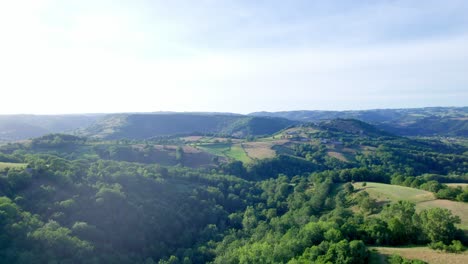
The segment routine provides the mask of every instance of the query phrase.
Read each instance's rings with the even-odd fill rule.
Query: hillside
[[[408,187],[403,186],[386,184],[382,183],[378,183],[368,182],[365,187],[362,187],[362,183],[355,183],[354,185],[356,189],[360,191],[364,191],[368,192],[370,196],[376,199],[380,202],[387,203],[392,203],[396,202],[400,200],[406,200],[415,203],[417,203],[435,200],[436,199],[433,193],[426,191]]]
[[[450,210],[455,215],[459,216],[461,220],[459,227],[468,233],[468,203],[452,201],[443,199],[438,199],[430,192],[418,189],[402,186],[379,183],[368,182],[364,188],[361,183],[355,183],[354,186],[359,191],[365,191],[373,198],[377,200],[377,202],[385,204],[390,203],[395,203],[401,200],[404,200],[412,202],[416,204],[416,210],[419,211],[431,208],[445,208]]]
[[[253,117],[237,115],[205,114],[194,114],[171,113],[167,114],[124,114],[108,115],[99,120],[89,127],[79,130],[79,135],[108,139],[146,139],[154,137],[163,136],[195,134],[219,134],[237,137],[264,135],[271,134],[292,125],[297,122],[281,118],[261,117]]]
[[[348,111],[310,111],[306,110],[296,111],[270,112],[259,112],[248,114],[252,116],[261,116],[280,117],[305,122],[317,122],[323,120],[335,119],[339,118],[346,119],[356,119],[376,125],[379,128],[399,135],[408,136],[461,136],[465,137],[468,136],[468,107],[426,107],[428,108],[390,109],[360,110]]]
[[[87,126],[93,123],[100,115],[88,115],[82,114],[84,115],[0,115],[0,141],[6,141],[21,140],[41,136],[49,133],[70,132],[78,128]]]
[[[343,169],[375,164],[390,166],[391,172],[404,173],[410,172],[417,174],[430,173],[444,175],[451,171],[463,174],[467,169],[467,158],[464,154],[468,148],[452,143],[448,144],[437,140],[417,140],[394,136],[361,121],[350,119],[341,119],[325,121],[315,124],[304,124],[292,125],[271,135],[242,138],[209,134],[199,135],[195,132],[188,133],[189,130],[175,130],[180,128],[191,129],[196,128],[198,124],[191,126],[183,126],[165,127],[161,128],[151,125],[152,120],[162,123],[165,119],[149,115],[140,120],[128,122],[127,115],[115,115],[111,118],[106,117],[98,122],[99,126],[85,131],[93,135],[88,140],[62,135],[48,135],[20,144],[22,150],[34,153],[58,153],[62,157],[74,157],[76,152],[81,153],[85,152],[91,157],[121,161],[149,163],[154,163],[167,166],[174,166],[178,164],[194,168],[212,168],[222,164],[239,161],[249,168],[250,177],[263,177],[263,171],[268,170],[272,173],[283,173],[289,176],[323,170]],[[218,130],[227,131],[265,131],[251,124],[258,125],[257,119],[252,119],[241,116],[196,116],[200,121],[206,118],[211,121],[218,119],[232,121]],[[192,135],[157,137],[149,136],[160,132],[187,133]],[[15,145],[2,147],[9,153],[15,150]],[[115,141],[123,138],[132,139],[127,141]],[[191,115],[179,116],[194,119]],[[241,171],[231,172],[240,176]],[[212,127],[216,127],[217,123],[212,122]],[[267,118],[262,121],[271,121]]]

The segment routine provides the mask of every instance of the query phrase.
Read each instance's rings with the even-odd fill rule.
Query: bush
[[[421,261],[423,260],[413,259],[406,259],[398,255],[391,255],[388,259],[388,263],[391,264],[427,264],[427,262]]]
[[[460,253],[464,251],[465,249],[462,243],[458,240],[453,240],[452,243],[453,244],[447,245],[440,241],[439,242],[435,242],[428,244],[429,248],[436,250],[440,250],[452,253]]]

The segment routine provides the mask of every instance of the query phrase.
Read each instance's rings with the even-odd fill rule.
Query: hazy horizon
[[[459,0],[443,1],[270,1],[266,2],[240,1],[95,1],[22,0],[0,2],[0,63],[2,95],[0,114],[64,114],[174,111],[179,112],[215,112],[248,113],[260,111],[285,111],[305,109],[327,110],[416,108],[446,105],[465,106],[468,98],[468,2]]]
[[[325,111],[336,112],[359,111],[388,110],[413,109],[436,108],[463,108],[468,107],[468,105],[462,105],[460,106],[430,106],[414,107],[392,108],[378,108],[356,109],[345,109],[341,110],[333,109],[295,109],[272,111],[266,110],[262,110],[251,112],[230,112],[208,111],[139,111],[117,112],[88,112],[66,113],[47,113],[43,114],[29,113],[18,113],[6,114],[0,113],[0,116],[29,115],[45,116],[80,115],[96,115],[119,114],[129,114],[127,113],[136,114],[196,114],[225,114],[246,115],[255,113],[268,112],[274,113],[275,112],[289,112],[312,111]]]

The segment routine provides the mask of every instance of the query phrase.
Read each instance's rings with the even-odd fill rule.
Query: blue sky
[[[468,98],[468,1],[293,1],[247,1],[209,0],[133,1],[82,0],[78,1],[40,0],[19,0],[0,2],[0,85],[4,99],[0,107],[0,114],[25,113],[47,114],[96,112],[155,111],[213,111],[246,113],[254,111],[273,111],[307,109],[326,109],[331,110],[436,106],[464,106]]]

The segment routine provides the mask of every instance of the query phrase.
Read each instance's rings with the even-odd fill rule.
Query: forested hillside
[[[217,134],[244,137],[250,135],[265,135],[274,133],[291,125],[297,122],[282,118],[262,117],[251,117],[239,115],[203,114],[196,114],[168,113],[166,114],[127,114],[109,115],[93,124],[93,125],[78,132],[81,135],[109,139],[120,139],[124,138],[135,139],[147,139],[159,136],[182,135],[198,133],[201,134]]]
[[[222,116],[211,125],[213,129],[228,119],[238,118],[234,125],[221,127],[233,132],[239,127],[252,129],[244,137],[200,132],[181,136],[159,136],[149,137],[150,133],[183,132],[173,130],[171,122],[166,129],[153,125],[160,120],[136,115],[129,118],[116,115],[107,121],[123,129],[107,134],[104,138],[54,134],[0,146],[0,260],[6,263],[302,263],[368,263],[375,259],[388,258],[370,247],[384,246],[397,249],[402,246],[417,245],[433,252],[455,252],[463,259],[468,229],[468,189],[464,183],[468,183],[468,149],[463,141],[451,141],[436,139],[412,139],[395,135],[358,120],[339,119],[310,124],[286,124],[273,130],[266,130],[262,127],[277,119],[256,119],[234,116]],[[411,263],[398,256],[392,256],[389,263]],[[172,122],[187,122],[188,115]]]

